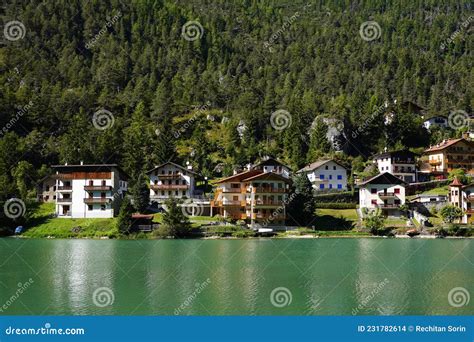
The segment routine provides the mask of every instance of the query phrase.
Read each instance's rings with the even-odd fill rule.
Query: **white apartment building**
[[[360,184],[359,193],[359,205],[361,209],[365,208],[370,211],[380,209],[385,216],[401,216],[400,206],[405,204],[405,187],[406,183],[404,181],[388,172],[386,172],[368,179]]]
[[[416,182],[416,155],[408,150],[401,150],[399,151],[395,151],[382,153],[374,156],[373,161],[377,166],[380,173],[388,172],[408,183],[412,183]]]
[[[423,122],[423,126],[428,130],[429,130],[433,127],[437,127],[446,128],[448,127],[448,118],[444,116],[436,116],[428,119]]]
[[[179,165],[172,162],[167,162],[154,168],[146,173],[150,180],[150,199],[153,201],[161,202],[171,197],[178,198],[192,198],[198,195],[196,191],[196,179],[200,176],[195,172],[193,171],[191,166],[185,167]]]
[[[472,205],[474,202],[474,184],[464,185],[455,177],[452,183],[450,184],[448,197],[449,199],[449,204],[456,206],[462,209],[464,213],[460,223],[472,223],[473,219],[472,216],[474,213],[474,208]]]
[[[127,182],[128,176],[115,164],[95,164],[81,165],[55,165],[51,167],[56,170],[55,179],[56,177],[56,216],[64,218],[111,218],[117,215],[119,212],[121,202],[127,190]]]
[[[337,190],[342,191],[347,190],[347,170],[345,167],[333,160],[319,160],[306,166],[296,173],[305,173],[312,184],[314,189],[319,190]]]

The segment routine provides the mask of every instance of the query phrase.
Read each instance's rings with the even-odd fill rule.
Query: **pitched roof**
[[[406,157],[408,156],[413,157],[417,155],[415,153],[408,150],[397,150],[395,151],[390,151],[377,154],[373,155],[372,158],[373,159],[388,157],[393,156],[399,156]]]
[[[469,144],[474,145],[474,143],[465,139],[466,138],[460,138],[456,139],[451,139],[445,140],[439,144],[431,147],[425,150],[425,152],[430,152],[442,150],[461,141],[463,141]]]
[[[164,166],[169,164],[186,171],[187,172],[197,175],[199,175],[198,173],[192,170],[187,169],[187,168],[173,162],[169,161],[164,163],[163,163],[146,172],[146,174],[149,174],[154,171]]]
[[[256,168],[260,166],[272,165],[276,165],[283,166],[289,169],[290,169],[289,166],[286,165],[276,159],[272,157],[270,157],[262,161],[254,166],[252,167],[255,168]]]
[[[347,170],[344,166],[332,159],[320,159],[322,160],[318,160],[304,167],[298,171],[296,172],[298,173],[305,172],[309,172],[314,170],[318,168],[331,161],[337,164]]]
[[[287,183],[291,182],[290,181],[289,179],[278,174],[273,172],[262,172],[262,173],[252,176],[248,178],[243,179],[243,181],[265,180],[278,180],[283,181]]]
[[[395,185],[396,184],[404,185],[408,184],[399,178],[388,172],[384,172],[384,173],[379,174],[368,179],[361,183],[360,185],[373,184],[391,184]]]
[[[463,185],[456,176],[455,176],[451,184],[449,185],[452,186],[463,186]]]
[[[117,165],[119,164],[75,164],[77,165],[71,164],[73,165],[52,165],[51,167],[58,170],[69,171],[76,169],[80,169],[91,170],[94,172],[100,172],[104,170],[109,170],[113,168],[115,168],[126,178],[130,178],[130,176]]]
[[[234,181],[237,182],[239,182],[247,178],[248,178],[252,177],[261,173],[261,171],[259,170],[249,170],[227,177],[223,178],[220,180],[216,182],[216,184]]]

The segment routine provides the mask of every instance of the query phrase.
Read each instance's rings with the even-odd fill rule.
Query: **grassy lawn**
[[[357,213],[355,209],[316,209],[316,218],[313,224],[316,230],[331,231],[345,231],[353,229],[356,225],[358,221]]]
[[[54,212],[54,204],[50,203],[43,203],[38,206],[31,214],[25,227],[26,231],[21,235],[34,238],[41,238],[50,236],[58,238],[68,238],[75,237],[79,238],[90,237],[118,237],[118,232],[115,226],[116,219],[80,219],[58,218],[51,217]],[[75,227],[81,227],[76,231],[71,230]]]
[[[388,227],[407,227],[407,225],[406,223],[408,219],[406,218],[403,219],[399,218],[394,218],[390,217],[385,220],[385,226]]]

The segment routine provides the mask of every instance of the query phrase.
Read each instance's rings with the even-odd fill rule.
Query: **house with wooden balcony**
[[[422,158],[423,163],[420,168],[420,172],[431,176],[436,179],[445,179],[450,171],[457,169],[464,169],[469,175],[474,175],[474,142],[463,138],[444,140],[439,145],[432,146],[424,151]]]
[[[334,160],[330,159],[322,159],[314,162],[297,171],[297,173],[305,173],[316,191],[323,191],[328,190],[343,191],[347,190],[347,174],[348,170],[342,165]]]
[[[128,176],[115,164],[90,164],[86,165],[82,163],[79,165],[55,165],[51,167],[57,172],[54,176],[56,182],[55,186],[56,190],[56,216],[64,218],[111,218],[117,215],[119,212],[121,202],[127,190],[127,186]]]
[[[453,181],[449,187],[448,200],[449,204],[453,205],[462,209],[464,214],[459,223],[463,223],[465,224],[474,222],[473,216],[474,212],[474,184],[463,185],[456,176]]]
[[[274,158],[270,157],[266,156],[268,157],[264,157],[262,161],[252,166],[250,169],[259,170],[265,173],[268,172],[272,172],[282,176],[289,179],[291,174],[291,168]]]
[[[361,209],[365,208],[369,211],[380,209],[385,216],[401,216],[402,212],[399,207],[405,203],[405,189],[406,183],[399,178],[388,172],[384,172],[364,181],[359,184],[359,206]]]
[[[408,150],[400,150],[396,151],[383,152],[372,157],[373,162],[377,167],[380,173],[388,172],[403,180],[408,183],[412,183],[416,182],[416,155],[412,152]]]
[[[286,207],[288,196],[290,179],[284,176],[275,171],[269,171],[265,172],[261,169],[250,169],[250,170],[235,174],[232,176],[221,179],[216,183],[217,187],[214,194],[214,198],[211,202],[211,216],[219,214],[225,218],[229,218],[233,220],[245,220],[252,228],[265,227],[280,227],[284,226],[286,218]]]
[[[50,175],[43,177],[38,183],[37,188],[36,186],[37,200],[38,202],[51,203],[55,203],[56,201],[56,179],[55,175]]]
[[[150,180],[150,198],[152,202],[162,203],[167,199],[172,197],[177,198],[192,198],[200,195],[196,190],[196,181],[199,176],[199,174],[193,171],[191,166],[185,167],[171,162],[167,162],[155,167],[146,173]]]

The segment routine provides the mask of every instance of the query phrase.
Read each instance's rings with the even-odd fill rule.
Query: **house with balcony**
[[[50,203],[55,203],[56,199],[56,179],[54,175],[50,175],[43,177],[38,183],[38,184],[36,188],[37,196],[37,201],[39,202]]]
[[[457,169],[464,169],[469,175],[474,175],[474,142],[471,141],[464,138],[454,139],[444,140],[440,143],[425,150],[422,157],[423,163],[420,168],[420,172],[435,179],[445,179],[450,171]]]
[[[243,220],[247,222],[251,228],[266,227],[283,227],[286,219],[286,206],[288,198],[289,186],[290,180],[276,172],[270,171],[265,172],[260,169],[251,169],[222,179],[217,182],[213,200],[211,200],[211,216],[219,214],[225,218],[229,218],[235,220]]]
[[[398,151],[386,152],[378,154],[372,157],[374,163],[375,163],[380,173],[388,172],[408,183],[412,183],[416,182],[416,156],[413,152],[406,150],[400,150]]]
[[[199,194],[196,190],[196,180],[200,177],[197,173],[193,171],[191,166],[185,167],[172,162],[167,162],[157,166],[146,173],[150,180],[150,198],[152,202],[162,203],[167,199],[172,197],[177,198],[192,198],[198,196]]]
[[[51,167],[57,172],[54,176],[56,180],[56,216],[63,218],[112,218],[118,214],[123,197],[127,191],[128,177],[116,164],[90,164],[86,165],[81,163],[80,165],[55,165]]]
[[[453,205],[462,209],[464,214],[459,223],[463,223],[466,224],[474,222],[473,216],[474,212],[474,184],[464,185],[455,177],[453,181],[449,187],[448,200],[449,204]]]
[[[334,160],[330,159],[325,159],[321,160],[317,160],[296,172],[306,174],[308,178],[313,185],[313,188],[317,191],[330,190],[343,191],[347,190],[347,174],[348,170],[342,165]]]
[[[380,209],[384,216],[401,216],[400,206],[405,204],[405,182],[399,178],[388,172],[383,173],[370,178],[359,184],[359,206],[361,209],[365,208],[369,211]]]

